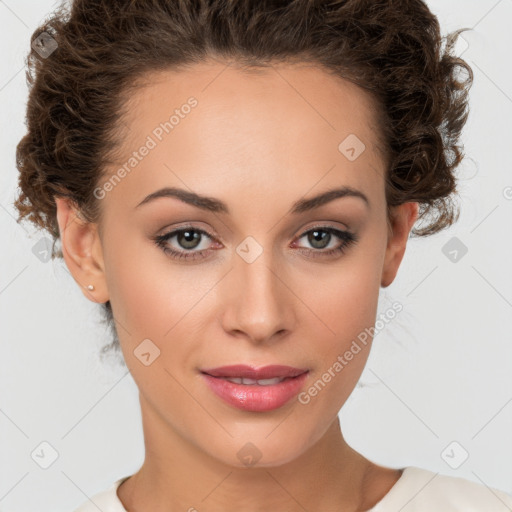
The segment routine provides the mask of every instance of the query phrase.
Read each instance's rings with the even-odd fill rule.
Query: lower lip
[[[206,374],[202,374],[211,390],[226,402],[236,408],[248,411],[260,412],[273,410],[282,406],[298,394],[304,383],[308,373],[306,372],[298,376],[286,379],[278,384],[265,386],[237,384],[222,378],[210,376]]]

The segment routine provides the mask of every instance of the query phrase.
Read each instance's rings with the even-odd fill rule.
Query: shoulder
[[[123,506],[117,495],[117,489],[121,483],[123,481],[129,477],[127,476],[116,481],[108,488],[96,494],[82,504],[72,512],[98,512],[99,509],[103,512],[126,512],[126,510]]]
[[[403,512],[428,512],[435,510],[446,512],[512,512],[512,496],[501,490],[459,477],[445,475],[414,466],[410,466],[405,468],[401,477],[386,495],[370,512],[394,512],[399,509]]]

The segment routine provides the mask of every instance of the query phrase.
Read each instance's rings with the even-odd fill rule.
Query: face
[[[211,61],[180,72],[159,73],[131,97],[124,124],[127,128],[116,163],[108,169],[96,192],[103,214],[100,226],[68,222],[69,209],[61,199],[58,204],[64,256],[76,280],[83,285],[94,283],[96,292],[84,292],[94,302],[111,301],[124,358],[139,389],[147,442],[174,437],[228,465],[244,466],[243,454],[253,455],[259,466],[281,465],[298,457],[326,434],[358,381],[369,354],[371,338],[362,343],[361,333],[375,324],[379,289],[392,283],[404,252],[407,236],[417,214],[416,202],[400,206],[388,231],[384,183],[385,165],[377,144],[376,122],[371,96],[353,84],[336,78],[315,67],[279,64],[269,70],[251,73]],[[279,383],[243,384],[207,375],[203,371],[230,365],[246,365],[257,368],[269,365],[287,365],[303,374]],[[181,194],[151,194],[166,188],[182,190]]]

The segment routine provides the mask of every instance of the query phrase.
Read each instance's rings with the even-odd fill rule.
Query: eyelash
[[[169,247],[166,243],[177,234],[188,231],[192,231],[206,236],[211,239],[215,238],[204,230],[192,227],[185,226],[185,227],[154,237],[153,239],[157,246],[165,253],[176,259],[195,260],[205,258],[211,250],[193,251],[178,251]],[[348,231],[344,231],[328,226],[318,226],[310,229],[302,233],[298,238],[299,240],[309,233],[315,231],[323,231],[333,234],[344,242],[338,247],[325,251],[303,248],[297,249],[302,252],[310,252],[317,253],[312,257],[328,257],[337,254],[343,254],[348,247],[358,242],[359,237],[353,233]]]

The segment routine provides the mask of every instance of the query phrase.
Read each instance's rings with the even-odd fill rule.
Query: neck
[[[118,495],[126,509],[132,512],[150,510],[154,512],[180,510],[208,510],[212,512],[227,512],[243,510],[247,512],[261,512],[273,509],[302,512],[306,510],[336,510],[355,511],[366,510],[364,502],[368,502],[368,509],[380,496],[371,496],[365,486],[374,465],[350,447],[343,437],[337,416],[317,443],[290,462],[277,466],[240,468],[228,465],[199,449],[163,421],[141,398],[146,454],[144,462],[138,472],[123,483],[118,489]]]

